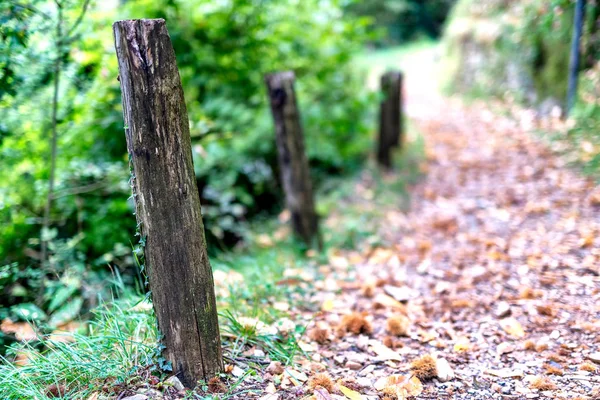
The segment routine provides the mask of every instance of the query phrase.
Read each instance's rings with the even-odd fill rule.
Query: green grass
[[[96,310],[96,319],[90,323],[88,335],[72,334],[73,342],[63,342],[54,340],[49,336],[44,336],[32,343],[13,346],[0,366],[0,391],[4,400],[47,399],[52,390],[62,398],[85,398],[108,382],[114,384],[132,384],[139,369],[146,365],[154,357],[157,347],[157,333],[154,316],[148,308],[132,307],[132,302],[120,302],[105,306]],[[27,364],[19,367],[12,364],[9,360],[18,354],[27,354]]]
[[[281,361],[285,365],[292,365],[305,355],[297,345],[310,321],[296,318],[289,311],[276,306],[287,303],[290,308],[316,312],[320,308],[307,300],[312,292],[314,280],[323,279],[315,268],[326,261],[328,252],[336,249],[383,244],[377,234],[378,226],[385,216],[385,209],[406,208],[408,198],[406,186],[416,182],[419,176],[418,165],[424,152],[421,139],[409,143],[401,156],[397,157],[396,174],[382,174],[371,165],[355,177],[332,181],[318,193],[318,209],[335,219],[335,224],[322,223],[325,246],[323,252],[308,252],[289,233],[278,238],[276,234],[287,226],[274,219],[254,223],[244,248],[220,254],[211,260],[214,268],[243,278],[239,283],[217,288],[228,293],[218,297],[221,329],[224,337],[225,361],[235,365],[241,364],[248,375],[265,367],[264,357],[243,356],[244,351],[252,347],[260,348],[273,360]],[[58,386],[64,399],[84,399],[105,387],[112,388],[136,387],[149,372],[161,378],[169,376],[158,369],[158,334],[154,315],[148,307],[133,306],[138,300],[134,298],[128,301],[118,301],[97,309],[86,334],[73,334],[73,343],[52,342],[47,335],[30,344],[13,346],[0,366],[0,392],[6,400],[35,399],[46,400],[52,385]],[[29,354],[28,365],[17,367],[11,363],[14,355],[25,351]],[[238,393],[239,380],[232,383],[228,394],[220,395],[222,399]],[[212,399],[212,395],[190,392],[190,399]],[[366,187],[366,196],[356,194],[356,184]],[[292,322],[291,328],[281,330],[281,322]],[[263,324],[273,331],[263,331],[257,324]],[[263,238],[270,238],[266,246]]]

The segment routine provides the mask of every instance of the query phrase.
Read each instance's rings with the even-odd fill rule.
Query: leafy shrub
[[[61,49],[52,48],[52,22],[45,15],[55,16],[54,1],[31,0],[40,15],[9,2],[0,6],[3,24],[0,33],[0,153],[0,263],[9,276],[0,282],[0,316],[18,317],[9,307],[18,303],[35,303],[51,320],[50,299],[60,290],[73,290],[70,297],[83,299],[83,305],[76,306],[83,311],[93,303],[93,291],[85,288],[120,273],[126,285],[138,281],[131,250],[136,224],[129,196],[128,171],[117,66],[110,23],[123,18],[165,18],[177,56],[189,114],[195,165],[210,249],[231,246],[240,236],[245,220],[259,214],[279,210],[282,196],[278,180],[273,128],[263,81],[264,74],[277,70],[290,69],[295,71],[309,159],[317,183],[329,176],[346,173],[359,166],[371,148],[368,123],[372,106],[361,79],[351,64],[351,57],[367,37],[365,20],[344,18],[338,2],[279,0],[169,0],[128,2],[114,10],[103,5],[87,13],[79,35]],[[58,121],[58,152],[56,186],[51,228],[41,235],[51,240],[50,262],[41,269],[39,260],[40,228],[48,188],[50,143],[48,126],[53,78],[51,65],[58,56],[63,60]],[[83,2],[74,1],[64,14],[72,18]],[[74,290],[69,284],[71,276],[80,276]],[[13,295],[16,287],[26,290]]]
[[[290,69],[296,73],[298,94],[304,125],[309,160],[317,178],[351,169],[364,158],[369,142],[366,120],[369,107],[360,80],[351,68],[350,59],[365,37],[365,24],[359,21],[341,19],[341,11],[338,6],[312,0],[302,2],[235,0],[218,3],[200,0],[188,2],[137,2],[130,13],[135,16],[162,17],[167,20],[188,100],[197,176],[202,195],[207,228],[214,237],[225,240],[227,232],[236,233],[236,221],[263,211],[270,211],[279,206],[280,193],[272,124],[267,104],[264,75],[272,71]]]
[[[445,69],[448,73],[446,85],[447,89],[478,95],[482,94],[519,100],[529,104],[535,104],[551,98],[562,103],[566,95],[570,47],[573,27],[574,2],[567,0],[542,1],[538,0],[517,1],[491,0],[487,2],[478,2],[471,0],[459,0],[451,15],[444,37],[445,47]],[[597,25],[600,8],[594,2],[588,5],[588,16],[583,41],[585,67],[589,68],[597,57],[600,40]]]
[[[585,172],[593,174],[597,177],[600,170],[600,135],[597,134],[600,130],[600,63],[596,63],[596,65],[585,72],[580,79],[579,92],[579,97],[571,115],[576,124],[569,130],[569,138],[575,145],[574,147],[578,149],[578,160],[583,163]]]

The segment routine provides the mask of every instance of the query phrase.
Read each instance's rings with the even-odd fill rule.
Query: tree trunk
[[[174,51],[163,19],[118,21],[113,26],[120,76],[127,145],[132,167],[132,186],[136,207],[136,214],[142,237],[151,293],[160,331],[163,335],[163,357],[172,364],[173,370],[187,387],[194,387],[200,378],[206,380],[222,370],[222,355],[212,272],[207,253],[199,196],[194,172],[188,118]]]
[[[276,140],[281,178],[285,193],[286,206],[290,212],[293,230],[308,246],[312,246],[316,243],[321,248],[321,242],[318,227],[318,217],[315,211],[313,192],[308,163],[305,151],[303,133],[294,88],[295,75],[292,71],[269,74],[265,77],[275,126]]]
[[[380,106],[380,118],[379,137],[377,155],[377,161],[383,168],[390,169],[392,166],[392,157],[391,153],[394,147],[401,147],[403,139],[402,102],[402,73],[397,71],[392,71],[384,74],[381,79],[381,90],[384,97]]]
[[[570,60],[567,95],[566,114],[570,112],[576,101],[577,95],[578,78],[580,65],[581,48],[581,39],[583,28],[585,21],[585,12],[586,0],[577,0],[575,8],[574,25],[570,56]]]

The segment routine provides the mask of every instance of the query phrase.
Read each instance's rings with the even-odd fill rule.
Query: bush
[[[365,20],[343,17],[338,2],[279,0],[162,0],[126,2],[117,9],[98,8],[87,13],[79,35],[67,47],[56,50],[48,40],[53,24],[44,17],[10,4],[2,3],[0,14],[4,22],[0,37],[0,133],[0,265],[4,265],[9,278],[0,281],[0,317],[19,318],[9,307],[18,303],[33,303],[49,315],[50,299],[59,287],[68,287],[68,277],[83,273],[70,297],[84,299],[83,311],[95,297],[85,287],[122,273],[125,284],[132,285],[137,281],[132,246],[136,223],[129,197],[128,172],[117,67],[110,22],[126,18],[165,18],[176,52],[188,108],[193,145],[193,154],[210,249],[229,246],[241,237],[245,219],[280,209],[282,195],[278,180],[273,128],[263,81],[264,73],[288,68],[295,71],[309,159],[317,183],[329,175],[345,174],[359,166],[371,148],[368,124],[372,107],[361,78],[351,65],[351,58],[367,37]],[[51,65],[56,56],[63,60],[58,125],[59,132],[56,193],[51,215],[52,225],[43,235],[51,241],[51,262],[44,269],[39,267],[40,224],[46,199],[49,170],[49,120],[53,78]],[[55,13],[52,1],[38,0],[35,5],[49,14]],[[79,10],[75,7],[64,12],[73,20]]]
[[[576,123],[570,130],[568,138],[575,144],[574,148],[577,149],[577,160],[582,163],[584,167],[584,171],[593,175],[597,178],[600,171],[600,138],[600,130],[600,63],[596,63],[596,65],[585,72],[581,78],[579,84],[579,94],[577,102],[571,114],[571,116]]]

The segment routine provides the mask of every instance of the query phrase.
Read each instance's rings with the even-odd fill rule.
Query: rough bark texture
[[[380,118],[379,137],[377,155],[377,160],[380,165],[386,168],[392,168],[392,158],[391,153],[394,147],[401,147],[402,143],[403,124],[402,117],[402,72],[392,71],[384,74],[381,79],[381,88],[384,98],[380,106]]]
[[[309,246],[316,244],[321,246],[318,228],[318,218],[315,210],[313,192],[308,163],[305,153],[304,141],[299,112],[295,96],[294,85],[295,76],[292,72],[288,71],[267,75],[265,79],[268,90],[272,112],[274,120],[280,172],[285,194],[286,206],[291,213],[291,219],[294,232]]]
[[[207,379],[222,370],[222,356],[212,272],[207,254],[199,196],[193,166],[188,117],[174,51],[163,19],[118,21],[113,25],[116,51],[118,59],[127,144],[132,166],[133,189],[140,232],[145,239],[145,259],[153,302],[165,348],[162,356],[172,363],[173,370],[187,387],[194,387],[199,379]]]

